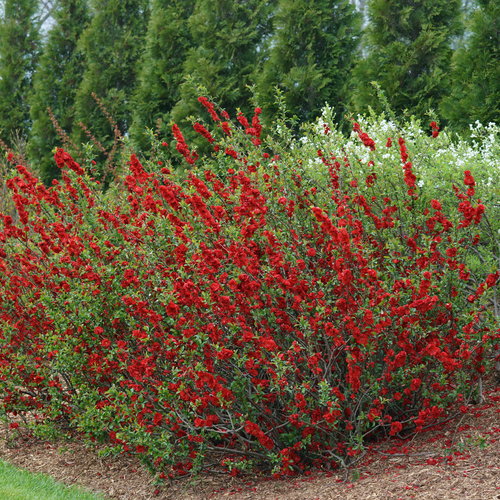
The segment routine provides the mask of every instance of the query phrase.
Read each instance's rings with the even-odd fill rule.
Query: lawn
[[[12,500],[92,500],[104,499],[104,497],[95,495],[81,488],[73,486],[69,487],[55,481],[50,477],[43,474],[36,474],[19,469],[0,460],[0,498]]]

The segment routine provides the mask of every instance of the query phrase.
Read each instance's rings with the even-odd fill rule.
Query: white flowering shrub
[[[453,222],[457,227],[460,223],[460,210],[455,210],[461,203],[460,194],[468,192],[464,182],[465,172],[469,172],[473,179],[474,199],[485,206],[486,232],[482,228],[480,239],[466,257],[474,282],[479,283],[484,275],[498,270],[500,266],[500,154],[499,125],[492,123],[484,126],[478,122],[472,125],[470,139],[466,140],[446,131],[440,131],[437,122],[424,125],[418,120],[412,119],[403,124],[397,123],[386,116],[358,116],[353,122],[353,128],[346,140],[345,134],[333,124],[333,109],[327,106],[316,123],[307,128],[297,147],[303,149],[302,158],[315,158],[312,153],[316,150],[316,159],[309,161],[306,171],[312,186],[328,175],[328,167],[324,161],[341,163],[340,178],[358,178],[358,189],[365,197],[386,195],[393,197],[405,176],[404,164],[410,161],[412,173],[415,177],[415,203],[431,210],[431,200],[439,199],[448,212],[458,214]],[[470,231],[470,240],[478,239],[478,228],[471,224]],[[407,160],[402,162],[402,152],[399,140],[403,136]],[[494,297],[493,304],[496,314],[500,314],[498,298]],[[377,179],[376,183],[366,182],[374,174]],[[391,173],[386,171],[392,167]],[[380,175],[382,167],[385,171]]]
[[[332,124],[332,109],[325,106],[322,116],[310,131],[302,138],[301,142],[305,148],[321,148],[340,159],[348,156],[351,160],[349,167],[361,176],[365,176],[368,170],[376,171],[377,163],[385,165],[392,161],[395,167],[394,171],[395,179],[402,175],[400,151],[398,147],[398,137],[404,137],[410,160],[413,166],[413,172],[417,177],[417,186],[422,189],[420,196],[433,198],[454,184],[460,186],[463,182],[463,171],[470,170],[476,182],[476,195],[481,201],[500,205],[500,142],[499,137],[500,127],[494,123],[483,125],[478,122],[471,126],[471,140],[462,139],[445,131],[439,132],[436,137],[431,136],[431,126],[424,126],[419,120],[413,119],[402,126],[395,123],[383,115],[375,117],[358,116],[356,120],[361,130],[374,141],[375,149],[371,151],[360,139],[358,133],[352,130],[347,142],[343,133]],[[313,164],[318,167],[323,161],[319,158]],[[325,125],[331,130],[325,135]],[[352,158],[358,158],[357,163],[352,164]],[[387,147],[389,137],[393,145]],[[451,197],[450,201],[456,202],[456,198]]]

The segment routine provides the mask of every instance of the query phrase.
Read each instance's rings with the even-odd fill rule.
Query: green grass
[[[81,488],[73,486],[69,487],[57,482],[50,477],[43,474],[35,474],[14,467],[0,460],[0,499],[11,500],[103,500],[104,497],[93,494]]]

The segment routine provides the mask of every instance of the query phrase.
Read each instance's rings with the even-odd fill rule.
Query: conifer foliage
[[[276,17],[269,58],[265,62],[262,69],[258,71],[256,76],[259,102],[267,111],[276,110],[275,101],[275,90],[276,86],[282,90],[288,110],[303,120],[309,120],[317,116],[325,102],[332,103],[336,110],[343,112],[350,73],[360,33],[360,17],[348,0],[323,0],[312,2],[301,0],[280,0]]]
[[[78,48],[84,53],[85,71],[76,95],[76,123],[82,122],[105,147],[109,148],[113,141],[113,129],[92,96],[92,92],[96,94],[116,122],[121,132],[125,133],[129,129],[131,118],[131,103],[136,84],[138,61],[141,55],[149,11],[149,2],[145,0],[93,0],[91,4],[93,17],[87,29],[83,32]],[[74,134],[76,142],[89,140],[82,130]]]
[[[20,153],[27,153],[31,164],[48,184],[59,172],[52,159],[53,148],[62,144],[47,108],[82,153],[82,143],[100,143],[92,154],[98,165],[117,166],[121,160],[112,161],[121,134],[137,153],[147,155],[152,144],[150,129],[166,137],[174,121],[183,128],[187,142],[200,154],[207,143],[186,124],[201,119],[196,99],[201,96],[211,97],[220,107],[250,115],[257,106],[264,110],[259,119],[269,126],[278,114],[277,93],[288,112],[298,118],[297,124],[314,120],[326,102],[333,107],[337,123],[350,113],[380,112],[389,106],[397,114],[405,112],[421,119],[432,109],[442,125],[461,133],[476,119],[483,123],[500,120],[499,2],[489,0],[215,0],[0,0],[0,138]],[[92,172],[102,179],[102,172]]]
[[[458,130],[467,129],[468,125],[478,120],[483,124],[500,121],[500,3],[494,0],[479,0],[479,8],[473,12],[469,25],[471,34],[463,46],[455,52],[452,62],[452,84],[450,97],[444,100],[441,108],[443,116],[448,119],[451,125]]]
[[[253,74],[262,54],[262,41],[269,37],[271,15],[276,1],[254,0],[197,0],[193,14],[189,20],[190,29],[195,47],[190,50],[184,65],[184,74],[191,76],[195,86],[188,80],[180,86],[180,98],[172,113],[175,121],[180,122],[198,110],[193,104],[198,96],[195,85],[201,85],[207,90],[208,94],[219,100],[227,109],[246,108],[252,95],[250,87],[253,83]]]
[[[86,0],[58,0],[52,9],[54,22],[50,30],[33,83],[33,93],[30,99],[30,114],[33,123],[28,148],[29,155],[36,163],[43,180],[47,182],[58,175],[59,171],[54,162],[52,150],[57,146],[61,145],[61,140],[58,136],[55,127],[51,122],[48,107],[65,133],[71,134],[74,124],[74,105],[76,89],[80,83],[84,68],[81,53],[77,51],[77,44],[83,30],[88,26],[89,16]]]
[[[151,7],[151,14],[147,32],[145,52],[141,62],[138,87],[135,96],[133,110],[133,121],[130,133],[139,149],[147,148],[147,137],[145,133],[146,128],[155,128],[159,119],[164,124],[168,123],[171,110],[179,99],[179,87],[182,82],[183,66],[188,50],[191,45],[191,39],[188,20],[193,11],[194,2],[183,0],[153,0]]]
[[[29,113],[29,107],[26,98],[32,86],[32,76],[35,69],[39,53],[39,41],[38,28],[35,19],[38,4],[38,0],[4,0],[3,5],[3,17],[0,23],[0,137],[9,142],[17,137],[25,139],[30,126]]]
[[[451,40],[461,32],[460,13],[461,0],[371,0],[368,6],[369,24],[366,30],[362,57],[354,71],[352,85],[352,102],[356,111],[365,112],[369,106],[380,112],[380,108],[372,82],[376,81],[383,90],[393,110],[399,112],[407,110],[421,117],[430,109],[437,109],[440,101],[447,93],[450,84],[448,74],[452,53]]]

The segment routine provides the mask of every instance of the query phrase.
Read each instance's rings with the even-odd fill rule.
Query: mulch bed
[[[8,440],[6,427],[0,431],[0,458],[33,472],[43,472],[66,484],[78,484],[113,499],[128,500],[156,499],[187,500],[229,498],[237,500],[265,499],[310,500],[380,500],[416,499],[429,500],[500,500],[500,387],[491,381],[485,389],[485,401],[465,414],[405,441],[391,440],[376,444],[353,470],[328,473],[318,473],[307,476],[277,480],[255,476],[233,477],[213,472],[203,474],[195,479],[183,478],[158,486],[135,457],[125,456],[99,458],[95,452],[78,441],[45,442],[29,437],[24,432],[10,431]]]

